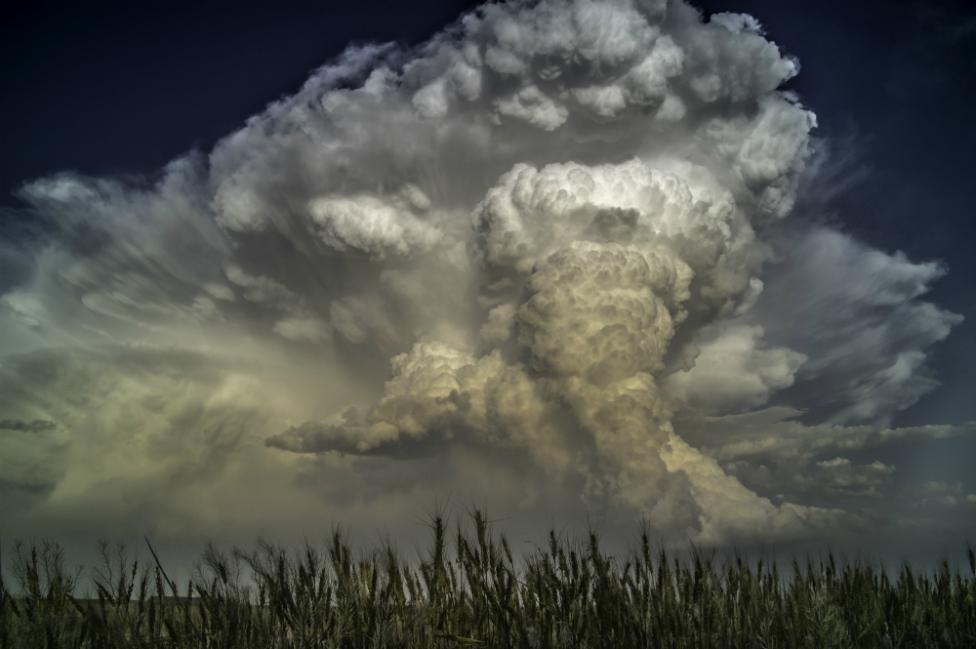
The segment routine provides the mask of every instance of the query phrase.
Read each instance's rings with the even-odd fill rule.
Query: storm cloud
[[[21,529],[53,529],[89,510],[107,523],[175,535],[259,532],[270,524],[298,532],[313,517],[397,526],[437,497],[456,497],[534,518],[541,512],[590,511],[617,522],[647,520],[666,540],[717,543],[806,539],[859,521],[850,498],[879,497],[899,472],[895,465],[846,457],[900,438],[968,435],[972,428],[889,429],[892,417],[938,385],[926,368],[927,353],[961,318],[923,299],[946,268],[883,252],[823,224],[794,222],[790,214],[814,165],[816,116],[784,85],[801,70],[748,15],[704,15],[680,0],[579,0],[486,4],[412,50],[390,44],[353,47],[206,153],[187,154],[144,182],[63,174],[30,182],[20,193],[46,234],[0,251],[18,279],[0,297],[0,428],[38,432],[37,436],[0,436],[4,467],[24,476],[39,471],[52,488],[20,496],[10,519]]]

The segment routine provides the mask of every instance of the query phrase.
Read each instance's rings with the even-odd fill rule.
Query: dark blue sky
[[[269,3],[260,8],[228,3],[101,3],[97,6],[38,3],[5,15],[0,36],[0,85],[4,110],[0,180],[4,205],[16,203],[10,192],[25,180],[67,168],[89,174],[148,173],[191,147],[205,149],[275,98],[298,89],[309,71],[342,50],[349,42],[393,40],[417,43],[474,3],[455,0],[401,2],[366,0],[356,3]],[[976,364],[976,273],[973,162],[976,140],[972,107],[976,102],[976,6],[963,0],[927,2],[716,0],[697,4],[707,11],[745,11],[758,17],[773,40],[800,59],[803,71],[791,85],[818,115],[820,136],[831,139],[846,170],[838,179],[857,177],[817,213],[884,250],[903,250],[912,260],[942,259],[951,271],[935,288],[933,301],[968,318],[934,354],[933,366],[943,386],[903,415],[902,424],[976,419],[972,369]]]

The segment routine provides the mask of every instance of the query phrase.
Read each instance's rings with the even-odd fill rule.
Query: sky
[[[260,536],[292,543],[342,525],[363,536],[418,542],[431,509],[481,506],[518,540],[593,526],[623,546],[644,521],[664,544],[804,549],[830,547],[887,558],[925,560],[962,551],[976,536],[976,404],[971,397],[976,363],[971,158],[976,136],[967,114],[976,94],[976,13],[963,2],[819,3],[581,0],[577,2],[362,2],[336,8],[286,3],[256,9],[219,5],[63,7],[41,3],[5,21],[0,70],[5,151],[0,164],[0,528],[5,538],[48,537],[80,549],[100,538],[151,538],[175,557],[206,542],[246,543]]]

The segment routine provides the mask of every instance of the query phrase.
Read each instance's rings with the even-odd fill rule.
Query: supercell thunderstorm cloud
[[[65,173],[28,182],[19,192],[36,227],[29,237],[0,246],[0,525],[10,533],[85,536],[91,528],[170,539],[246,539],[258,534],[302,535],[313,523],[402,531],[436,501],[479,505],[529,531],[569,518],[627,533],[642,519],[667,543],[791,543],[849,535],[937,515],[939,482],[916,494],[898,478],[902,467],[878,454],[893,445],[969,435],[972,425],[892,426],[894,417],[937,386],[926,356],[963,318],[924,299],[947,268],[880,250],[794,208],[817,184],[827,145],[816,138],[817,118],[786,85],[801,68],[749,15],[722,13],[707,17],[680,0],[546,0],[485,5],[416,47],[358,45],[315,72],[298,92],[271,105],[209,151],[179,157],[150,179],[88,177]]]

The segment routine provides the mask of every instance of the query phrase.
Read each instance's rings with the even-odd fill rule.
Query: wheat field
[[[338,531],[321,549],[309,546],[298,552],[262,542],[250,550],[206,548],[192,579],[180,585],[171,580],[148,540],[146,561],[119,548],[102,547],[103,563],[87,570],[69,570],[56,543],[20,544],[5,559],[9,577],[0,584],[0,646],[7,648],[95,648],[148,647],[191,648],[425,648],[473,647],[552,648],[607,647],[684,648],[729,647],[782,649],[976,647],[976,557],[968,550],[968,570],[953,570],[945,561],[935,571],[919,572],[904,564],[897,573],[862,563],[838,563],[832,556],[788,565],[693,553],[682,560],[655,546],[646,532],[633,555],[621,560],[603,553],[596,534],[576,543],[554,535],[533,554],[516,558],[504,536],[494,534],[483,512],[473,512],[471,520],[451,531],[442,517],[433,517],[431,546],[417,561],[405,561],[392,546],[357,555]]]

